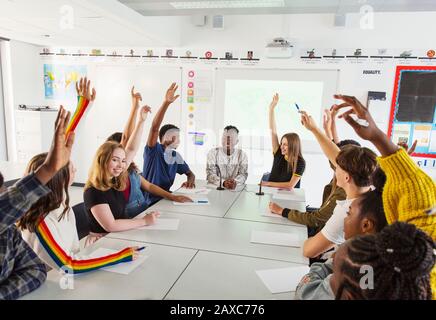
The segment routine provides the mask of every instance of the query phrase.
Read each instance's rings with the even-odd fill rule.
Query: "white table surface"
[[[257,196],[254,192],[243,190],[237,200],[226,214],[224,218],[229,218],[245,220],[281,224],[298,226],[306,228],[306,226],[291,221],[279,215],[276,217],[269,217],[260,215],[267,210],[270,201],[274,202],[285,208],[294,209],[305,212],[306,206],[305,202],[273,199],[272,194],[265,193],[263,196]]]
[[[263,231],[289,233],[293,233],[298,235],[302,242],[307,238],[307,228],[285,225],[255,222],[195,215],[169,212],[161,212],[161,218],[179,219],[180,221],[178,230],[173,231],[161,230],[145,230],[137,229],[121,232],[108,233],[107,237],[113,238],[159,244],[201,250],[241,255],[245,256],[272,259],[307,264],[308,260],[302,256],[302,247],[289,247],[254,243],[250,243],[251,235],[252,230]]]
[[[100,247],[104,248],[121,249],[130,246],[141,246],[145,245],[147,247],[140,253],[149,256],[144,262],[128,275],[119,274],[102,270],[98,270],[83,274],[74,276],[74,289],[61,289],[60,283],[62,276],[58,271],[54,270],[50,271],[46,281],[41,287],[21,299],[31,300],[38,299],[60,300],[65,299],[71,300],[78,299],[112,299],[116,300],[131,299],[163,299],[178,278],[195,255],[196,251],[187,249],[150,244],[146,244],[129,241],[111,239],[104,237],[88,248],[86,249],[91,252]]]
[[[238,197],[241,191],[237,192],[226,190],[218,191],[215,186],[207,185],[205,181],[196,181],[197,188],[207,187],[210,191],[207,195],[200,195],[182,194],[188,197],[204,198],[208,198],[210,204],[206,205],[174,205],[172,201],[163,199],[148,209],[160,211],[165,211],[180,213],[186,213],[200,215],[219,217],[223,217]],[[181,194],[176,189],[175,194]]]
[[[285,299],[289,300],[294,298],[294,292],[272,294],[257,275],[255,270],[260,270],[291,267],[300,265],[280,261],[246,257],[218,253],[199,251],[166,297],[165,299],[216,300],[232,299],[257,300]]]

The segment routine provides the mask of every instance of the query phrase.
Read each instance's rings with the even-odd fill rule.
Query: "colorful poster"
[[[415,125],[413,135],[413,140],[418,140],[417,147],[423,147],[428,148],[428,147],[430,143],[430,137],[432,126],[430,125]]]
[[[393,130],[392,141],[397,144],[401,142],[402,143],[409,143],[409,139],[411,130],[411,125],[409,124],[394,124]]]
[[[44,64],[44,78],[45,98],[48,99],[60,100],[75,99],[76,97],[75,84],[81,77],[85,77],[87,73],[87,68],[83,65],[70,65],[48,64]]]

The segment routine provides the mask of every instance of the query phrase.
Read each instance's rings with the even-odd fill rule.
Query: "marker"
[[[137,251],[141,251],[145,249],[145,246],[141,246],[143,247],[139,247],[137,250]]]
[[[298,112],[301,113],[300,109],[297,103],[295,103],[295,105],[297,109]]]

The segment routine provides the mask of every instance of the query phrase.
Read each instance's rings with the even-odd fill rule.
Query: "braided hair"
[[[387,222],[383,206],[383,201],[382,196],[383,190],[386,180],[386,175],[379,166],[371,176],[372,184],[376,189],[365,192],[361,197],[360,195],[360,214],[361,218],[365,217],[365,216],[369,217],[374,221],[375,231],[380,232],[386,225],[387,227]]]
[[[397,222],[385,228],[379,233],[356,237],[346,243],[347,254],[341,266],[342,279],[336,294],[336,299],[340,299],[345,289],[354,299],[377,300],[430,300],[432,296],[430,281],[430,273],[436,262],[435,252],[436,248],[435,242],[425,233],[414,225],[402,222]],[[362,278],[361,267],[366,265],[372,267],[374,278],[374,287],[365,289],[360,286],[360,279]]]

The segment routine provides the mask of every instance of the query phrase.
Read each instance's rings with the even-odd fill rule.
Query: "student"
[[[402,222],[396,222],[386,227],[379,233],[360,236],[348,241],[337,250],[333,263],[333,272],[330,283],[336,299],[369,300],[431,300],[432,296],[430,281],[430,273],[436,262],[436,257],[435,253],[436,247],[435,243],[430,236],[414,225]]]
[[[0,193],[0,299],[16,299],[38,288],[46,280],[46,269],[44,264],[36,255],[22,238],[20,233],[15,226],[15,222],[36,202],[51,191],[45,186],[59,170],[67,164],[69,160],[74,139],[74,132],[66,138],[65,131],[71,115],[61,106],[55,122],[55,131],[52,146],[43,164],[33,172],[20,180],[12,186]]]
[[[110,232],[124,231],[152,224],[153,224],[160,213],[154,212],[147,214],[142,218],[138,218],[130,219],[125,212],[126,202],[123,192],[126,188],[128,176],[127,170],[133,158],[132,146],[128,144],[126,151],[121,144],[109,141],[101,145],[97,151],[90,169],[84,192],[84,203],[90,217],[90,232],[98,235]]]
[[[330,140],[337,144],[340,142],[337,132],[336,123],[336,119],[337,111],[330,110],[328,109],[324,109],[323,122],[323,126],[325,133]]]
[[[303,175],[305,168],[305,161],[302,155],[300,137],[295,133],[288,133],[283,135],[279,144],[275,119],[274,110],[279,100],[279,95],[275,94],[269,108],[269,124],[271,132],[272,144],[274,158],[271,171],[267,181],[263,181],[261,185],[265,186],[283,188],[299,188],[301,176]]]
[[[68,190],[74,180],[75,169],[71,161],[59,171],[46,185],[52,192],[36,201],[18,222],[18,226],[21,230],[23,238],[38,256],[42,260],[51,268],[56,270],[60,268],[74,274],[88,272],[104,267],[136,259],[137,254],[137,247],[126,248],[113,254],[97,258],[93,258],[85,256],[80,253],[80,246],[76,226],[75,214],[74,216],[69,205],[69,194]],[[45,161],[47,154],[43,153],[33,157],[29,163],[26,172],[28,173],[33,171],[41,165]]]
[[[381,155],[378,159],[380,166],[387,176],[387,180],[386,185],[383,191],[383,200],[387,221],[390,224],[396,221],[404,221],[415,225],[424,231],[435,241],[436,239],[436,214],[432,214],[432,209],[436,207],[436,185],[432,178],[422,171],[402,147],[401,149],[396,145],[378,128],[367,107],[354,97],[343,95],[335,95],[334,97],[343,101],[343,103],[333,106],[333,110],[338,110],[345,107],[352,107],[338,118],[344,118],[361,138],[369,141],[377,148]],[[433,298],[436,299],[436,267],[432,269],[431,278],[431,283],[433,294]],[[366,121],[367,125],[362,125],[355,121],[351,116],[353,114],[359,118]]]
[[[371,179],[375,189],[365,193],[352,202],[344,220],[344,238],[347,240],[359,235],[373,234],[381,231],[387,224],[383,207],[382,192],[386,179],[384,173],[378,168]],[[333,300],[335,297],[330,285],[333,269],[333,262],[331,258],[324,263],[313,263],[308,274],[303,277],[296,289],[295,298],[299,300]]]
[[[125,209],[128,217],[134,217],[147,209],[149,205],[147,201],[148,196],[147,192],[172,201],[179,202],[191,202],[192,200],[186,196],[178,195],[174,195],[149,182],[139,174],[139,170],[133,161],[128,168],[128,176],[126,189],[123,192],[127,203]],[[138,139],[142,136],[143,127],[147,114],[151,109],[147,106],[145,106],[140,109],[139,103],[142,99],[140,93],[134,93],[134,88],[133,86],[131,91],[132,101],[132,106],[128,121],[123,133],[117,132],[111,135],[106,141],[114,141],[120,143],[124,148],[132,136]],[[132,144],[134,148],[133,152],[135,156],[140,145],[138,140]],[[138,112],[140,116],[136,125],[135,124]]]
[[[337,185],[345,190],[346,196],[346,200],[342,201],[338,201],[332,215],[321,231],[314,236],[306,240],[303,246],[303,253],[305,257],[313,258],[318,256],[323,253],[344,242],[343,229],[343,221],[350,205],[355,198],[370,190],[370,178],[377,165],[375,153],[367,148],[350,145],[346,146],[342,150],[335,144],[317,127],[313,118],[302,110],[302,123],[308,130],[312,132],[318,141],[323,151],[335,168],[335,176],[337,181]]]
[[[248,160],[244,150],[234,148],[239,143],[239,136],[238,138],[239,130],[235,127],[230,125],[225,127],[222,137],[222,147],[218,147],[210,150],[207,156],[207,162],[206,171],[208,183],[219,185],[220,179],[217,168],[218,166],[221,173],[221,177],[223,182],[223,187],[230,190],[234,190],[238,186],[244,185],[248,175],[247,171],[248,169]]]
[[[276,203],[272,202],[269,203],[269,208],[272,213],[281,215],[291,221],[308,226],[311,235],[320,231],[333,214],[333,211],[336,206],[337,201],[344,201],[346,198],[346,194],[343,188],[339,187],[335,177],[324,187],[321,207],[319,209],[303,212],[293,209],[283,208]],[[353,145],[360,146],[360,144],[353,140],[344,140],[338,143],[338,147],[342,150],[346,145]],[[330,164],[333,171],[334,167]]]
[[[175,151],[179,145],[180,139],[180,130],[175,125],[169,124],[164,125],[159,129],[168,108],[179,96],[175,94],[178,87],[174,82],[169,88],[166,93],[164,101],[153,120],[148,137],[147,144],[144,149],[144,162],[142,175],[148,181],[159,186],[164,190],[169,191],[174,182],[176,174],[185,174],[188,180],[182,184],[182,187],[191,188],[195,188],[195,176],[192,172],[179,153]],[[151,205],[162,198],[161,197],[149,194],[148,204]],[[158,143],[158,136],[160,141],[162,143]]]

